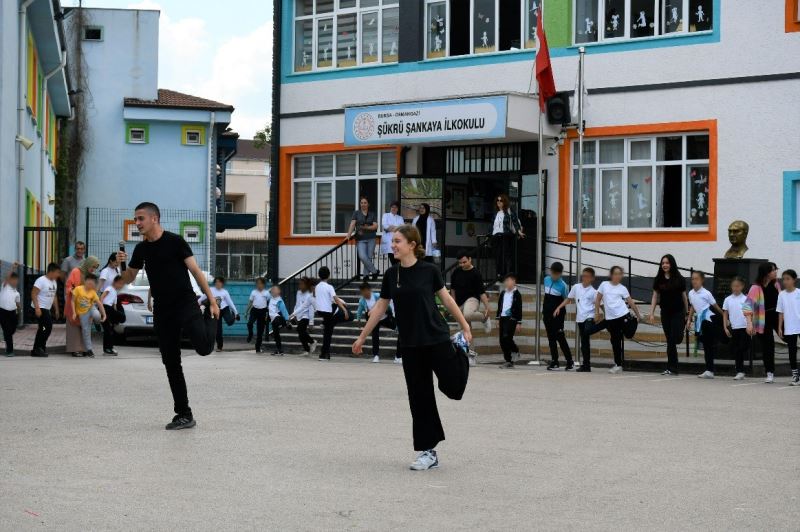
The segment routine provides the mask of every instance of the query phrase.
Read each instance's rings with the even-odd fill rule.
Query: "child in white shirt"
[[[248,317],[247,328],[248,332],[247,339],[247,343],[251,342],[253,338],[253,326],[256,325],[257,334],[255,348],[257,354],[261,352],[263,336],[267,321],[267,307],[270,295],[266,287],[266,278],[260,277],[255,280],[255,287],[250,293],[248,306],[245,313],[245,317]]]
[[[213,281],[213,285],[210,289],[212,295],[215,299],[220,310],[220,317],[217,321],[216,342],[217,348],[217,352],[221,352],[223,348],[223,334],[222,325],[224,320],[230,326],[239,319],[238,311],[228,291],[224,288],[225,284],[225,278],[221,276],[216,276]],[[208,299],[204,293],[199,300],[201,304]]]
[[[270,290],[270,298],[268,304],[268,311],[269,321],[276,347],[273,356],[284,356],[282,349],[282,340],[280,334],[281,327],[288,325],[289,315],[284,302],[281,296],[281,288],[277,285],[273,285]]]
[[[297,330],[299,339],[306,355],[311,355],[316,349],[318,344],[316,340],[313,340],[308,332],[309,324],[313,322],[314,316],[314,299],[312,291],[312,282],[307,276],[300,279],[295,301],[295,306],[292,314],[289,319],[297,323]]]
[[[314,294],[316,310],[323,318],[323,343],[319,361],[330,361],[330,345],[335,324],[341,321],[348,321],[350,318],[349,312],[344,301],[337,297],[335,290],[327,281],[330,277],[330,271],[328,267],[324,266],[319,269],[318,275],[320,280],[314,288]]]
[[[716,348],[714,330],[712,319],[712,310],[719,314],[724,314],[717,304],[712,294],[704,288],[705,274],[699,271],[693,271],[691,279],[692,288],[688,295],[690,305],[686,328],[690,331],[694,331],[699,338],[703,346],[706,370],[697,376],[700,378],[709,379],[714,379],[714,361]]]
[[[113,331],[114,325],[125,322],[125,314],[118,304],[118,291],[122,289],[124,285],[121,275],[117,275],[102,293],[100,298],[106,314],[107,318],[102,324],[103,332],[103,349],[104,355],[115,356],[119,353],[114,348],[114,335]]]
[[[641,320],[641,315],[637,306],[631,297],[627,289],[622,283],[625,271],[619,266],[614,266],[610,269],[609,280],[602,283],[598,289],[595,299],[595,323],[601,322],[600,307],[602,303],[605,315],[604,326],[609,331],[614,357],[614,365],[608,372],[615,374],[622,371],[623,355],[623,342],[625,321],[630,313],[629,308],[635,312],[637,318]]]
[[[788,269],[783,272],[782,279],[784,289],[779,294],[776,310],[778,314],[779,323],[778,328],[778,333],[787,343],[792,374],[791,386],[800,386],[800,372],[798,372],[797,358],[798,338],[800,334],[800,291],[796,289],[797,273],[792,269]]]
[[[576,320],[578,324],[581,341],[581,349],[582,359],[581,366],[577,368],[575,372],[590,372],[590,336],[599,329],[595,326],[594,317],[594,304],[597,292],[593,285],[595,278],[595,269],[586,266],[581,273],[581,283],[572,286],[567,297],[554,312],[559,312],[569,304],[576,304]]]
[[[7,275],[0,289],[0,326],[2,329],[5,345],[5,352],[6,356],[10,357],[14,356],[13,336],[17,328],[18,314],[22,311],[20,294],[17,289],[19,277],[15,270],[18,266],[18,263],[14,263],[11,270]]]
[[[747,321],[742,309],[747,301],[747,297],[743,292],[746,282],[742,277],[736,276],[731,282],[732,294],[726,297],[723,303],[723,319],[725,334],[731,339],[730,350],[734,354],[736,374],[734,380],[744,380],[744,358],[749,348],[751,341],[747,331]]]

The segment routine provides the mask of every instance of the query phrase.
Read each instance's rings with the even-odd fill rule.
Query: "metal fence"
[[[133,221],[133,211],[128,209],[93,208],[87,207],[85,213],[85,233],[84,237],[87,247],[87,254],[96,256],[103,266],[111,253],[116,252],[121,241],[125,241],[127,253],[131,254],[136,244],[142,240]],[[178,234],[187,240],[201,269],[205,271],[210,271],[211,248],[208,231],[208,216],[206,211],[167,209],[161,209],[161,224],[165,230]]]

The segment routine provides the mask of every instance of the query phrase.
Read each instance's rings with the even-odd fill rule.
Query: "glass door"
[[[430,207],[430,216],[436,224],[436,234],[438,254],[443,256],[442,252],[445,248],[445,217],[443,197],[443,177],[412,175],[405,175],[399,177],[399,185],[401,209],[401,214],[407,223],[411,223],[418,213],[420,206],[424,203]],[[436,262],[443,264],[437,257]]]
[[[541,209],[543,216],[543,229],[547,227],[544,221],[544,215],[545,201],[537,174],[526,174],[521,176],[519,188],[520,192],[518,214],[522,227],[526,237],[518,242],[517,252],[518,276],[518,283],[536,283],[537,248],[536,244],[537,224],[537,216]],[[544,249],[545,230],[542,230],[542,248]]]

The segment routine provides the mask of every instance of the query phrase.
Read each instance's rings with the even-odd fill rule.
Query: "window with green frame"
[[[126,143],[131,144],[145,144],[149,143],[149,125],[141,123],[126,123]]]

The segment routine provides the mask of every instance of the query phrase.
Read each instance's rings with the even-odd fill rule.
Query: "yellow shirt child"
[[[78,286],[73,289],[73,299],[75,311],[78,316],[83,315],[90,311],[93,306],[97,303],[99,303],[99,297],[96,291],[92,289],[88,289],[83,286]]]

